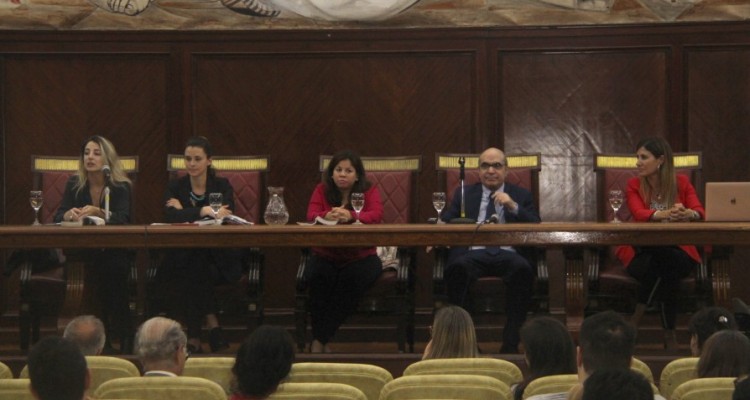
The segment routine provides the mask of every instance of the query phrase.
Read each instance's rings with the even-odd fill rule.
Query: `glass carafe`
[[[289,214],[283,198],[284,187],[275,187],[269,186],[268,188],[269,196],[269,200],[264,215],[264,220],[267,225],[286,225],[289,219]]]

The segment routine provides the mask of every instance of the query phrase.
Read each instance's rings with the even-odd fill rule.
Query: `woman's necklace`
[[[200,203],[204,202],[205,198],[205,192],[201,195],[197,195],[191,190],[189,194],[190,198],[190,203],[191,203],[193,207],[195,207]]]

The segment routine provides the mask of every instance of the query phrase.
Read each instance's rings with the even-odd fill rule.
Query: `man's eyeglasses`
[[[496,170],[498,170],[504,167],[504,164],[499,162],[493,163],[488,163],[484,162],[480,164],[480,169],[483,170],[487,170],[491,167],[495,169]]]

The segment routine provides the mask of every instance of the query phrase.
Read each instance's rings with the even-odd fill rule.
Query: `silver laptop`
[[[750,182],[708,182],[706,186],[706,221],[717,222],[746,222],[750,221]]]

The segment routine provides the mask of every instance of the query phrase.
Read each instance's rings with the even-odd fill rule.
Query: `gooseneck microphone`
[[[105,165],[102,167],[102,171],[104,175],[105,179],[105,181],[109,182],[111,178],[111,169],[109,165]]]
[[[472,224],[477,222],[466,217],[465,206],[465,190],[464,186],[465,176],[465,157],[461,156],[458,160],[459,166],[460,193],[461,202],[460,205],[460,217],[451,219],[448,223],[461,224]]]
[[[500,222],[499,217],[497,213],[494,214],[484,221],[485,224],[492,223],[492,224],[496,224]]]
[[[105,208],[104,213],[105,219],[104,217],[106,223],[109,223],[110,213],[110,189],[109,184],[111,181],[111,170],[109,165],[105,165],[101,168],[105,178],[105,185],[103,193],[104,197]]]

